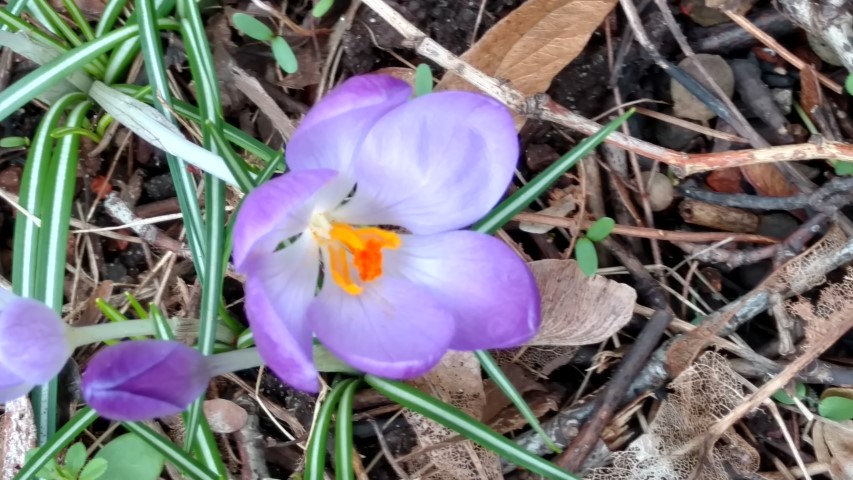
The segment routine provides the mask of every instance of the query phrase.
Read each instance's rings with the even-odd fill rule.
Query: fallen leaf
[[[818,461],[830,464],[830,474],[833,480],[845,480],[853,478],[853,436],[849,435],[853,427],[853,420],[839,423],[830,423],[816,422],[814,426],[813,437],[815,441],[815,449]]]
[[[485,406],[482,413],[482,420],[489,422],[507,407],[511,405],[511,402],[499,387],[490,379],[485,382]],[[512,363],[501,365],[501,369],[514,388],[522,395],[531,391],[545,391],[545,388],[528,374],[522,367]]]
[[[743,173],[747,180],[761,196],[778,197],[784,197],[793,195],[795,191],[788,180],[781,172],[776,165],[769,163],[763,163],[741,167]]]
[[[442,359],[438,366],[426,375],[410,381],[410,383],[433,397],[457,407],[475,418],[481,419],[485,405],[485,396],[479,363],[472,352],[449,352]],[[466,480],[477,480],[484,478],[499,480],[503,478],[499,458],[492,452],[476,445],[469,441],[452,442],[443,448],[429,449],[423,455],[405,463],[410,472],[418,471],[430,462],[434,465],[434,473],[429,475],[429,479]],[[415,432],[420,447],[424,449],[458,436],[455,433],[412,411],[404,410],[404,416]]]
[[[542,323],[538,335],[527,345],[581,345],[601,342],[619,331],[631,318],[636,298],[636,291],[631,287],[600,276],[585,277],[575,261],[547,259],[531,262],[530,267],[536,279],[542,297]]]
[[[732,194],[741,193],[745,193],[741,185],[743,179],[743,175],[740,168],[728,168],[717,170],[710,172],[706,178],[706,183],[715,192]]]
[[[511,82],[515,88],[527,96],[546,91],[555,75],[565,67],[582,51],[590,37],[614,6],[617,0],[531,0],[524,3],[489,30],[461,58],[486,74]],[[448,73],[438,85],[437,90],[474,90],[473,86],[454,74]]]

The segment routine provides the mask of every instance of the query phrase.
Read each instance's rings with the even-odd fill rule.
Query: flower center
[[[397,249],[401,244],[401,239],[396,233],[376,227],[354,227],[345,223],[329,222],[325,218],[313,220],[311,230],[315,237],[328,254],[327,270],[334,282],[350,295],[359,295],[363,290],[361,284],[372,281],[382,276],[383,268],[383,259],[382,248]],[[357,281],[354,277],[353,271],[357,272]]]

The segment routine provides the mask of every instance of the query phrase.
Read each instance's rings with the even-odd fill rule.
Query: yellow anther
[[[355,228],[349,225],[340,223],[333,223],[328,231],[328,235],[315,235],[328,252],[328,267],[332,280],[346,292],[352,295],[357,295],[363,292],[363,287],[352,278],[351,271],[351,265],[358,273],[358,279],[360,283],[369,282],[381,277],[383,269],[383,261],[382,248],[397,249],[401,244],[401,239],[396,233],[376,227]]]

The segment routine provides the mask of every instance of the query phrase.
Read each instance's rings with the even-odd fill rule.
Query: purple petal
[[[32,389],[33,385],[27,383],[13,372],[0,365],[0,405],[20,397],[26,394]]]
[[[356,172],[357,190],[351,201],[341,207],[336,217],[347,223],[402,226],[417,234],[432,234],[464,227],[483,217],[503,195],[512,177],[518,156],[518,143],[512,118],[506,108],[496,101],[482,95],[464,92],[442,92],[419,97],[383,116],[365,140],[357,155]]]
[[[34,300],[15,296],[7,299],[5,306],[0,313],[0,364],[8,371],[28,383],[34,385],[46,383],[58,374],[70,357],[72,350],[66,338],[66,326],[60,317],[51,309],[42,303]]]
[[[378,119],[389,111],[406,102],[411,95],[411,90],[407,83],[388,76],[376,75],[364,75],[350,78],[328,94],[312,108],[296,130],[286,149],[286,162],[292,171],[323,168],[333,169],[341,174],[319,202],[323,210],[334,208],[351,190],[354,184],[350,165],[356,150]]]
[[[326,285],[307,312],[318,338],[331,352],[353,367],[375,375],[396,379],[412,378],[426,372],[438,362],[446,351],[454,330],[454,322],[452,316],[438,305],[426,291],[405,280],[385,277],[367,285],[361,295],[351,295],[334,285]]]
[[[288,173],[267,182],[255,189],[245,198],[237,215],[233,233],[233,256],[235,268],[242,273],[247,259],[253,254],[261,255],[272,253],[281,242],[307,229],[314,204],[312,197],[337,174],[331,170],[306,170]]]
[[[318,375],[313,363],[312,333],[305,317],[306,308],[313,301],[319,274],[320,263],[318,246],[311,235],[306,233],[289,246],[268,256],[258,257],[247,265],[247,274],[245,307],[253,333],[255,343],[261,356],[274,373],[284,382],[300,390],[314,392],[319,390]]]
[[[210,376],[204,358],[198,351],[178,342],[158,340],[124,342],[101,350],[90,361],[84,373],[81,388],[85,401],[107,419],[123,421],[141,421],[178,413],[186,409],[190,403],[203,394],[209,384]]]
[[[534,278],[526,265],[508,246],[491,236],[469,231],[458,231],[428,236],[403,235],[401,249],[385,251],[386,275],[401,276],[430,291],[439,304],[454,313],[456,320],[456,330],[449,347],[456,350],[468,350],[506,348],[523,344],[535,335],[540,325],[540,296]]]

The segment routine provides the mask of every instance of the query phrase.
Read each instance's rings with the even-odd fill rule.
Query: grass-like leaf
[[[353,463],[353,406],[354,396],[359,383],[357,381],[348,384],[344,390],[337,408],[337,414],[335,420],[335,476],[336,480],[353,480],[355,477]]]
[[[181,449],[170,441],[142,423],[128,422],[121,424],[129,431],[136,434],[157,450],[171,463],[187,476],[195,480],[221,480],[227,477],[218,474],[208,469],[197,460]]]
[[[486,233],[494,233],[521,211],[527,207],[568,170],[595,148],[611,133],[621,126],[635,111],[632,109],[612,121],[594,135],[583,140],[577,146],[535,177],[526,185],[498,205],[480,221],[471,228],[476,231]]]
[[[35,296],[60,315],[63,302],[65,273],[70,219],[73,199],[75,191],[78,159],[79,155],[79,135],[62,137],[53,151],[44,188],[41,193],[42,221],[38,237],[37,255],[39,259],[37,283]],[[33,404],[40,445],[45,442],[56,430],[56,401],[57,389],[56,380],[37,388],[33,397]],[[87,113],[92,104],[90,101],[82,101],[69,111],[65,121],[66,126],[78,127],[85,121]]]
[[[518,409],[528,423],[540,436],[547,447],[556,453],[561,453],[562,450],[553,442],[541,426],[535,414],[509,379],[502,371],[497,363],[488,351],[482,350],[474,352],[481,366],[506,396]]]
[[[635,112],[630,110],[607,125],[594,135],[586,139],[514,194],[498,205],[483,219],[471,228],[476,232],[493,234],[516,214],[528,206],[538,197],[554,182],[577,162],[603,141],[610,133],[614,131]],[[481,361],[485,360],[485,364],[481,363],[502,391],[512,402],[549,448],[556,451],[560,448],[547,436],[535,415],[521,395],[499,368],[494,365],[489,353],[484,351],[475,352]]]
[[[534,473],[553,480],[579,480],[577,477],[548,461],[525,450],[515,443],[492,430],[486,425],[454,407],[438,400],[404,383],[367,375],[363,378],[370,386],[393,401],[434,421],[458,433],[476,443],[494,452],[503,458]]]
[[[311,430],[309,441],[305,453],[305,461],[304,480],[323,480],[326,461],[326,448],[332,415],[345,391],[355,380],[349,379],[341,382],[334,386],[322,403]]]
[[[0,120],[4,120],[17,109],[30,102],[37,96],[66,78],[73,72],[123,41],[138,35],[140,29],[135,25],[130,25],[115,30],[104,36],[75,48],[34,70],[4,90],[0,94]],[[161,20],[157,23],[159,28],[176,30],[179,26],[176,22],[169,20]]]
[[[30,457],[26,463],[15,476],[13,480],[29,480],[37,478],[37,474],[48,462],[56,457],[60,451],[73,441],[93,422],[98,418],[98,414],[94,410],[89,407],[85,407],[77,412],[63,427],[50,437],[48,441],[42,445],[34,455]]]

